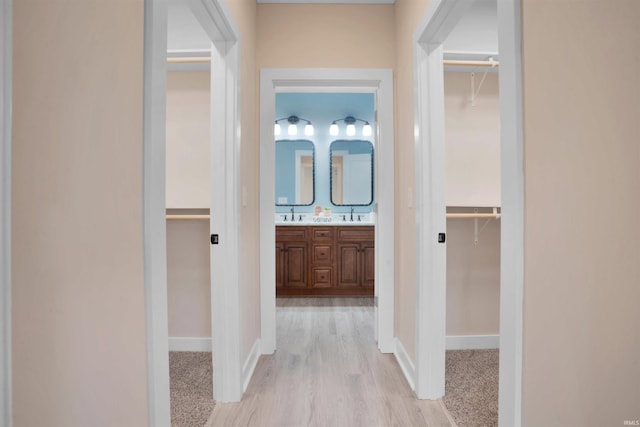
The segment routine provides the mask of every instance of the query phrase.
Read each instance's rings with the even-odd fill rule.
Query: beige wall
[[[413,76],[413,34],[425,13],[430,0],[397,0],[395,8],[396,46],[395,94],[396,106],[395,116],[396,172],[395,192],[396,202],[395,218],[396,222],[396,282],[396,335],[403,345],[411,358],[415,361],[416,265],[416,225],[415,209],[410,204],[410,198],[415,200],[414,109]]]
[[[257,52],[257,68],[320,68],[327,67],[350,68],[393,68],[395,64],[393,41],[395,37],[394,12],[394,5],[318,5],[262,4],[258,6]]]
[[[640,416],[640,335],[637,330],[640,323],[640,228],[638,224],[640,176],[640,82],[638,78],[640,35],[640,2],[634,0],[594,1],[524,0],[523,5],[524,118],[525,128],[525,267],[523,398],[523,426],[622,425],[624,420],[638,420]]]
[[[229,7],[242,34],[241,78],[241,108],[242,132],[240,168],[241,168],[241,198],[243,202],[241,212],[241,228],[240,259],[242,291],[242,327],[243,332],[242,345],[244,357],[246,358],[260,333],[259,253],[260,249],[259,234],[259,148],[258,125],[258,75],[255,62],[256,52],[256,13],[257,6],[255,2],[243,0],[228,0]]]
[[[147,425],[146,367],[142,235],[143,2],[137,0],[110,2],[91,0],[73,2],[58,0],[14,1],[13,218],[13,349],[14,426],[84,426]]]
[[[198,220],[172,220],[167,222],[167,276],[169,337],[211,337],[211,292],[210,269],[210,244],[208,239],[209,231],[209,222]]]
[[[487,73],[484,78],[482,72],[476,72],[474,78],[477,93],[472,104],[471,97],[471,87],[472,73],[464,72],[446,72],[444,78],[446,137],[446,206],[483,206],[496,207],[501,205],[500,180],[500,124],[498,82],[498,73]]]
[[[210,208],[210,87],[211,71],[177,71],[167,73],[166,201],[168,209],[181,208]],[[209,221],[173,220],[167,222],[167,277],[169,337],[211,337],[211,300],[209,242]]]
[[[492,220],[485,226],[485,219],[478,220],[479,229],[486,226],[478,235],[478,244],[474,244],[474,219],[448,219],[447,224],[447,282],[446,335],[494,335],[499,333],[500,259],[500,221]]]
[[[479,86],[483,73],[475,73],[476,88],[481,87],[472,106],[471,99],[471,72],[446,72],[444,77],[446,148],[446,196],[447,206],[500,206],[500,155],[498,73],[487,74],[483,84]],[[449,219],[447,223],[447,310],[446,335],[491,335],[499,333],[500,250],[500,221],[478,220],[479,234],[478,245],[474,244],[474,219]]]
[[[166,146],[166,208],[210,208],[210,202],[210,87],[211,71],[167,72],[167,89]]]

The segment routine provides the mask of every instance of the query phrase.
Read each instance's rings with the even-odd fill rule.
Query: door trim
[[[12,0],[0,0],[0,16],[2,17],[0,37],[0,74],[2,78],[0,85],[0,325],[0,390],[0,426],[12,426],[12,348],[11,344],[12,336],[11,285],[11,184],[12,109]]]
[[[166,250],[166,238],[165,163],[166,89],[167,5],[166,0],[156,0],[144,2],[145,25],[144,32],[144,84],[143,129],[143,235],[147,360],[147,389],[149,425],[170,426],[168,342],[167,275]]]
[[[345,92],[354,91],[375,93],[378,113],[378,135],[376,141],[376,180],[375,184],[377,213],[376,242],[376,292],[378,303],[378,347],[382,353],[394,352],[394,246],[394,174],[393,75],[391,70],[381,69],[328,69],[262,69],[260,76],[260,222],[260,272],[261,340],[263,354],[272,354],[276,348],[275,260],[275,156],[273,126],[275,119],[275,93],[280,92]],[[384,164],[378,159],[385,159]]]
[[[520,427],[522,420],[522,372],[523,350],[524,250],[524,208],[525,204],[524,189],[524,160],[522,42],[522,0],[503,0],[498,2],[498,16],[500,56],[500,74],[499,78],[501,135],[501,192],[502,196],[501,241],[500,337],[499,396],[499,425]]]
[[[500,64],[501,170],[502,179],[500,339],[499,425],[521,426],[522,376],[522,339],[524,240],[523,100],[522,95],[521,0],[500,0],[498,4],[498,20]],[[416,99],[416,145],[417,171],[439,166],[431,163],[438,157],[429,157],[430,152],[440,153],[444,147],[444,106],[440,99],[443,93],[441,45],[468,5],[465,0],[433,0],[414,36]],[[419,398],[435,399],[444,395],[444,381],[445,307],[443,298],[446,293],[446,277],[442,274],[430,273],[423,268],[418,269],[416,327],[417,331],[416,390]],[[419,201],[425,208],[420,210],[418,216],[419,231],[418,236],[419,255],[431,266],[442,263],[442,256],[431,252],[436,233],[445,225],[443,205],[426,207],[443,189],[435,188],[429,177],[416,174]],[[427,296],[435,296],[441,305],[436,307],[429,303]],[[446,267],[440,264],[440,271]]]
[[[217,402],[239,402],[243,396],[242,326],[241,307],[242,303],[240,241],[240,167],[240,130],[239,87],[241,44],[239,38],[239,31],[231,19],[231,15],[227,13],[226,42],[215,42],[212,51],[211,80],[211,194],[210,227],[211,233],[219,234],[219,244],[211,246],[211,283],[212,349],[214,396]]]

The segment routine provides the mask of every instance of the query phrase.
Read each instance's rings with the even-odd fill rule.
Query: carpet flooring
[[[498,349],[494,350],[450,350],[446,352],[445,396],[443,401],[458,427],[493,427],[498,425]]]
[[[215,405],[213,400],[212,369],[212,360],[210,352],[169,352],[170,374],[171,422],[172,427],[200,427],[205,425]]]

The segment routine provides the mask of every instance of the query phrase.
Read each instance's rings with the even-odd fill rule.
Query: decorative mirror
[[[315,148],[313,143],[308,140],[277,140],[275,153],[276,157],[275,178],[276,201],[276,206],[308,206],[313,204],[315,199]]]
[[[332,204],[339,206],[370,206],[373,202],[373,173],[374,169],[373,146],[371,142],[362,140],[335,140],[330,147],[330,191]]]

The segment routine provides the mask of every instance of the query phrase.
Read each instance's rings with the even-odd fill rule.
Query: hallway
[[[216,404],[207,426],[385,426],[401,425],[424,426],[451,426],[440,402],[416,400],[392,354],[380,354],[374,339],[374,311],[372,298],[278,298],[277,303],[277,350],[274,355],[261,357],[252,380],[241,403]]]

